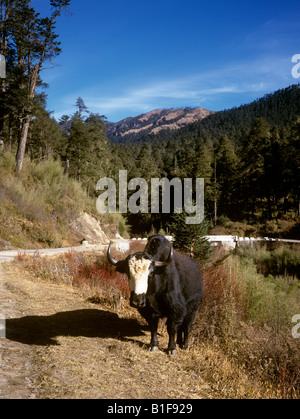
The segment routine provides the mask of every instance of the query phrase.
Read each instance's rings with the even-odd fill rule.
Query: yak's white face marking
[[[135,292],[138,295],[142,294],[146,294],[148,287],[148,283],[149,269],[152,262],[148,259],[138,259],[134,256],[128,261],[129,269],[129,287],[131,292]]]

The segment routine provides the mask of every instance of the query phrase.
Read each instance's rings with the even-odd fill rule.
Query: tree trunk
[[[268,215],[268,219],[271,220],[272,220],[272,206],[270,193],[269,195],[268,193],[267,200]]]
[[[4,130],[5,114],[5,110],[3,109],[3,105],[1,106],[0,104],[0,140],[5,140],[4,135]],[[1,87],[1,88],[0,96],[2,104],[4,102],[5,88],[5,79],[1,79],[0,77]]]
[[[19,141],[18,149],[16,159],[16,165],[17,163],[16,171],[18,175],[21,171],[23,166],[23,162],[25,153],[26,146],[28,134],[30,121],[30,116],[27,116],[24,123],[23,123],[20,140]]]
[[[21,172],[25,153],[28,134],[31,117],[32,116],[28,115],[22,125],[21,131],[21,135],[19,140],[17,156],[16,157],[16,166],[17,164],[16,171],[18,175]],[[39,67],[35,66],[32,79],[30,82],[29,100],[30,102],[29,108],[28,109],[30,113],[31,107],[31,102],[33,99],[35,95],[35,89],[37,81],[38,75],[38,71]]]
[[[10,153],[12,151],[12,147],[13,131],[13,126],[11,114],[9,116],[9,140],[8,149]]]
[[[79,157],[78,162],[78,182],[81,183],[81,158]],[[80,147],[79,149],[79,156],[80,156]]]
[[[65,165],[64,174],[68,176],[69,172],[69,164],[70,166],[68,158],[65,163]]]
[[[214,224],[216,227],[217,223],[217,162],[215,158],[214,167],[214,183],[215,188],[214,205]]]

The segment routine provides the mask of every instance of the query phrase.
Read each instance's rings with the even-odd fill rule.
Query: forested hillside
[[[170,111],[160,110],[158,120],[153,120],[154,111],[138,118],[150,126],[146,129],[136,123],[126,126],[132,134],[129,141],[123,136],[121,145],[110,142],[107,137],[104,117],[89,111],[82,98],[78,97],[74,114],[64,116],[57,122],[47,110],[45,87],[42,78],[42,71],[50,61],[62,52],[54,24],[71,1],[65,0],[54,1],[49,17],[43,18],[33,9],[31,1],[2,3],[0,47],[6,62],[6,77],[0,80],[0,150],[12,152],[16,156],[15,171],[21,173],[25,155],[35,162],[50,158],[59,161],[68,175],[78,181],[89,197],[96,199],[96,183],[100,178],[111,177],[118,183],[119,170],[127,169],[128,180],[138,177],[150,182],[152,178],[205,178],[205,213],[207,221],[212,225],[226,219],[250,223],[264,223],[279,219],[298,220],[300,208],[300,96],[299,83],[269,94],[249,104],[209,115],[203,119],[176,130],[161,130],[163,124],[172,122]],[[171,214],[147,214],[127,215],[133,233],[141,234],[160,229],[168,230],[174,220]],[[188,107],[174,119],[176,128],[187,121],[180,121],[195,111]],[[140,136],[145,131],[147,135]]]
[[[270,125],[280,127],[290,126],[300,113],[300,106],[299,83],[266,95],[249,104],[242,105],[242,106],[214,113],[201,120],[188,125],[179,130],[173,132],[167,131],[162,131],[154,135],[149,135],[139,136],[136,141],[132,138],[128,138],[130,142],[137,142],[141,143],[148,142],[159,142],[171,139],[176,140],[180,140],[188,136],[192,137],[196,140],[200,137],[206,141],[210,141],[214,144],[220,140],[221,136],[225,134],[230,137],[232,141],[239,143],[243,143],[245,136],[249,131],[257,118],[265,118]]]
[[[154,177],[205,178],[205,207],[207,219],[214,223],[221,219],[228,219],[250,223],[263,223],[278,218],[295,219],[299,218],[300,192],[300,130],[300,94],[299,85],[294,85],[266,96],[248,105],[217,113],[175,132],[161,132],[155,136],[146,136],[137,143],[114,146],[114,159],[119,160],[118,167],[125,167],[129,172],[129,178],[139,176],[149,180]],[[162,223],[162,217],[155,221],[152,216],[152,221],[156,227],[167,225],[170,220],[168,216]],[[147,222],[144,216],[143,223]]]
[[[161,133],[154,137],[147,137],[145,142],[114,145],[110,143],[105,134],[105,123],[103,117],[89,112],[81,98],[76,103],[77,110],[73,115],[63,116],[58,124],[45,109],[45,103],[41,102],[36,108],[35,118],[30,125],[26,150],[31,159],[36,161],[49,158],[58,159],[71,177],[79,181],[90,197],[96,197],[95,187],[98,180],[104,177],[111,177],[118,183],[119,170],[128,170],[128,180],[135,178],[144,178],[150,186],[151,178],[205,178],[205,213],[207,221],[212,225],[228,219],[251,224],[259,223],[263,224],[272,220],[283,219],[296,221],[299,216],[300,186],[300,127],[299,86],[296,85],[267,96],[247,106],[214,114],[197,123],[192,124],[177,132],[165,134]],[[133,234],[144,234],[154,229],[169,230],[173,221],[172,214],[152,214],[128,214],[127,219]],[[4,130],[4,149],[17,150],[17,137],[14,130]]]

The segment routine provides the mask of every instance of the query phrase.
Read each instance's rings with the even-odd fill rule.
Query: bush
[[[15,157],[12,153],[5,151],[1,151],[0,154],[0,170],[1,180],[8,173],[12,173],[15,167]]]
[[[282,246],[271,251],[266,249],[266,247],[254,248],[239,248],[238,252],[242,257],[252,259],[255,263],[259,272],[264,274],[266,276],[270,275],[275,276],[291,276],[300,279],[300,253],[298,249],[293,249]]]
[[[100,257],[95,254],[84,254],[73,251],[67,253],[56,258],[46,258],[42,257],[37,253],[34,257],[22,256],[17,259],[31,274],[38,278],[51,281],[55,283],[61,283],[72,286],[78,290],[88,299],[96,303],[104,303],[113,306],[123,298],[129,298],[129,292],[127,277],[118,273],[107,261],[105,256]]]
[[[236,255],[223,260],[217,267],[213,265],[203,273],[205,293],[202,306],[199,311],[193,329],[193,335],[200,340],[207,339],[214,342],[218,342],[227,354],[234,358],[236,362],[246,367],[254,377],[274,383],[278,386],[283,397],[294,397],[300,394],[300,340],[293,339],[291,333],[293,316],[298,313],[300,300],[300,289],[298,280],[286,277],[265,277],[257,272],[254,261],[248,258],[242,258]]]
[[[66,178],[64,174],[64,170],[60,162],[56,161],[52,159],[47,159],[49,160],[44,160],[38,163],[32,167],[32,176],[36,183],[52,188],[57,186],[59,184],[65,183],[64,181]]]

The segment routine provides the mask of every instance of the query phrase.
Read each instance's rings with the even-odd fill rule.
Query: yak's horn
[[[107,257],[109,262],[113,265],[116,266],[118,262],[118,261],[113,258],[112,259],[111,252],[111,242],[110,242],[107,253]]]
[[[166,267],[172,262],[173,256],[173,247],[171,244],[170,253],[167,261],[163,262],[164,261],[154,261],[154,266],[157,267]]]

